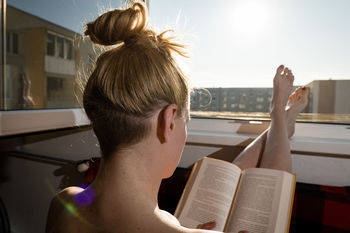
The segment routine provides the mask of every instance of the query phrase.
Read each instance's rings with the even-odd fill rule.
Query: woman
[[[88,80],[84,93],[83,101],[85,110],[92,123],[93,129],[100,143],[102,158],[98,174],[93,183],[87,188],[70,187],[60,192],[52,201],[47,222],[47,232],[208,232],[202,229],[189,229],[181,226],[174,216],[158,208],[157,199],[158,190],[162,179],[170,177],[178,165],[186,139],[186,125],[189,120],[189,88],[185,77],[173,58],[173,52],[184,56],[183,46],[166,37],[165,32],[158,35],[147,26],[147,10],[142,4],[136,3],[128,10],[115,10],[104,13],[93,22],[87,24],[85,34],[96,44],[106,46],[115,46],[101,55],[97,60],[95,69]],[[307,100],[306,90],[299,89],[288,99],[294,78],[292,72],[287,68],[280,66],[275,77],[271,116],[272,120],[271,127],[240,155],[236,162],[242,168],[257,166],[261,149],[265,147],[260,166],[290,170],[290,152],[288,138],[292,133],[296,116],[305,105]],[[216,223],[202,224],[201,228],[212,229]]]

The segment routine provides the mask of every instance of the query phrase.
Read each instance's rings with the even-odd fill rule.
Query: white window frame
[[[24,110],[8,111],[0,111],[0,136],[8,136],[29,133],[90,125],[90,122],[83,109],[77,108],[73,109]],[[350,157],[350,125],[342,124],[299,123],[296,123],[295,135],[291,138],[291,150],[300,151],[325,153],[346,155]],[[252,128],[256,127],[260,129],[268,127],[269,122],[264,122],[216,119],[192,118],[188,124],[188,132],[187,143],[196,143],[212,145],[222,145],[233,146],[243,142],[243,141],[256,138],[259,134],[258,132],[242,133],[238,133],[238,129],[246,126]]]
[[[8,136],[51,130],[90,125],[90,122],[85,113],[83,109],[76,108],[74,109],[62,109],[34,110],[27,110],[5,111],[0,111],[0,136]]]

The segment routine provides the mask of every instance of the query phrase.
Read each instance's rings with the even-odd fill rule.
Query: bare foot
[[[277,71],[273,81],[273,92],[271,104],[271,112],[270,114],[272,118],[278,118],[283,116],[284,119],[285,114],[285,110],[289,95],[291,91],[293,86],[294,76],[291,71],[291,70],[286,67],[285,67],[281,64],[277,69]]]
[[[299,87],[290,95],[286,106],[285,110],[287,113],[287,126],[288,136],[289,138],[293,136],[295,128],[295,122],[297,117],[302,110],[306,107],[308,103],[308,99],[309,89],[306,87]]]

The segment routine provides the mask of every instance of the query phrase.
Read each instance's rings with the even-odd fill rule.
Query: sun
[[[234,6],[234,7],[230,14],[230,20],[233,26],[233,29],[238,33],[246,35],[255,35],[261,33],[265,29],[267,24],[268,14],[266,7],[262,3],[256,2],[242,2],[239,4]]]

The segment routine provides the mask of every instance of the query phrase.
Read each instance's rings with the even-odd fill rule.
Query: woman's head
[[[183,56],[182,45],[172,42],[172,38],[167,38],[164,32],[158,35],[148,27],[147,21],[148,17],[146,8],[140,3],[134,3],[131,8],[124,10],[118,9],[104,13],[94,21],[87,24],[85,33],[94,43],[106,46],[115,45],[115,47],[101,54],[96,62],[96,66],[87,83],[84,91],[83,102],[85,110],[92,123],[95,133],[99,140],[102,153],[105,158],[109,157],[114,151],[136,143],[143,139],[150,132],[150,125],[149,118],[158,110],[175,103],[178,108],[178,116],[182,115],[186,111],[187,105],[189,88],[186,79],[172,56],[173,51]]]

